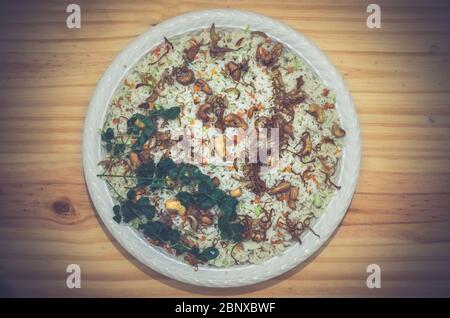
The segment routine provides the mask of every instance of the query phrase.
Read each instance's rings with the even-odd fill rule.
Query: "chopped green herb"
[[[209,247],[205,249],[201,252],[198,247],[190,248],[184,245],[180,240],[180,234],[178,230],[173,229],[165,223],[158,221],[153,221],[145,224],[141,225],[141,229],[142,229],[145,235],[152,239],[162,242],[168,243],[175,250],[180,253],[188,253],[194,255],[197,259],[201,261],[206,262],[215,258],[219,255],[219,251],[214,247]]]
[[[197,248],[193,248],[190,252],[191,253],[198,259],[202,261],[207,261],[211,260],[215,258],[219,255],[219,251],[214,247],[209,247],[200,252],[201,251]]]
[[[179,116],[180,112],[180,107],[170,107],[172,108],[165,109],[161,108],[150,113],[149,116],[151,117],[156,116],[171,120],[175,119]]]
[[[259,205],[255,207],[255,213],[256,217],[259,217],[261,212],[261,205],[260,207]]]
[[[152,239],[164,242],[169,242],[173,244],[177,243],[180,239],[180,235],[178,231],[170,228],[167,224],[159,221],[151,221],[141,226],[145,235]]]
[[[117,143],[119,144],[115,144],[113,148],[115,150],[113,151],[115,156],[117,156],[124,153],[125,148],[125,144],[123,143]]]
[[[316,193],[313,198],[313,203],[316,208],[320,208],[322,205],[322,200],[319,194],[320,193]]]
[[[136,142],[132,146],[132,150],[140,150],[145,143],[149,140],[156,131],[155,122],[154,124],[153,118],[159,117],[163,118],[167,120],[172,120],[178,117],[180,113],[180,107],[172,107],[167,109],[163,109],[161,108],[150,112],[148,116],[138,113],[133,115],[127,122],[127,134],[136,137]]]
[[[156,210],[154,206],[149,203],[149,199],[143,197],[136,202],[136,203],[129,199],[124,201],[121,205],[117,205],[113,207],[113,211],[115,216],[115,221],[122,221],[128,223],[136,218],[139,218],[143,216],[150,220],[155,216]],[[131,190],[130,190],[127,195],[129,197]]]
[[[114,140],[114,132],[112,128],[107,128],[107,130],[101,134],[101,137],[103,141],[107,142],[112,140],[113,138]]]

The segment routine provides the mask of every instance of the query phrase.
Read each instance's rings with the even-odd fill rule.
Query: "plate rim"
[[[267,280],[282,274],[304,262],[326,243],[341,223],[348,209],[355,191],[359,175],[361,158],[361,146],[359,122],[354,104],[349,92],[342,78],[326,55],[312,42],[299,32],[276,20],[253,12],[229,9],[212,9],[214,10],[195,11],[173,17],[149,29],[126,46],[111,63],[98,82],[89,104],[83,130],[83,172],[88,192],[94,206],[104,225],[121,247],[146,266],[170,278],[193,285],[209,287],[234,287],[250,285]],[[274,257],[261,264],[240,265],[229,268],[218,268],[202,266],[196,271],[190,266],[165,253],[159,248],[151,245],[129,227],[116,224],[112,219],[112,197],[104,181],[96,177],[98,170],[97,162],[94,158],[100,158],[100,136],[97,131],[103,125],[110,99],[118,88],[118,84],[141,57],[153,47],[161,42],[164,36],[172,36],[210,25],[212,20],[218,27],[227,26],[244,28],[247,24],[253,29],[266,32],[272,37],[286,44],[304,59],[316,72],[324,83],[337,91],[337,109],[344,128],[348,133],[346,137],[346,145],[343,152],[342,167],[339,177],[342,187],[333,197],[323,214],[318,218],[312,228],[322,236],[317,238],[308,233],[304,237],[302,246],[297,243],[290,247],[279,256]],[[181,25],[193,25],[177,33],[172,33]],[[339,212],[329,212],[334,203],[339,208]],[[345,172],[347,179],[342,179]],[[336,203],[339,197],[342,201]]]

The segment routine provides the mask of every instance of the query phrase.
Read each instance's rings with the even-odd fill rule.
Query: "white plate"
[[[359,124],[351,97],[341,77],[326,56],[312,43],[302,35],[286,25],[261,15],[234,10],[209,10],[180,15],[157,25],[139,37],[118,55],[100,80],[90,103],[85,123],[83,142],[83,159],[85,180],[94,205],[103,222],[114,237],[127,251],[147,266],[160,273],[177,280],[191,284],[212,287],[228,287],[249,285],[270,279],[291,269],[307,259],[325,243],[341,222],[351,201],[356,185],[359,172],[361,153]],[[99,132],[103,125],[110,100],[126,74],[141,57],[155,46],[163,41],[163,36],[169,37],[189,31],[210,26],[213,22],[219,27],[223,26],[244,28],[248,25],[252,29],[264,32],[293,49],[305,59],[317,73],[327,86],[337,93],[337,109],[341,118],[343,127],[346,131],[345,145],[338,182],[343,187],[335,195],[324,213],[313,225],[314,232],[320,233],[320,239],[309,233],[304,236],[302,245],[297,243],[285,251],[281,256],[275,257],[260,265],[240,265],[229,268],[217,268],[202,266],[196,271],[190,266],[145,241],[142,236],[128,226],[120,225],[113,221],[113,200],[105,182],[95,175],[100,172],[97,164],[101,159],[101,142]]]

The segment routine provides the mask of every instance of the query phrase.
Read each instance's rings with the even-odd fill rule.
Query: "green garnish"
[[[175,119],[179,116],[180,112],[180,107],[171,107],[173,108],[165,109],[161,108],[157,110],[155,110],[149,113],[149,117],[153,117],[156,116],[171,120]]]
[[[166,186],[168,180],[177,185],[191,185],[197,187],[197,191],[192,192],[182,191],[177,193],[176,197],[186,209],[192,206],[204,210],[210,209],[217,205],[221,211],[219,218],[219,228],[222,238],[227,240],[240,241],[240,236],[243,230],[240,225],[231,223],[237,218],[236,208],[239,201],[225,193],[220,189],[214,186],[211,178],[207,175],[202,173],[199,168],[193,165],[184,163],[176,164],[171,158],[162,158],[156,166],[152,161],[142,165],[136,170],[137,182],[139,186],[153,185],[151,189]],[[160,183],[155,183],[155,181],[160,181]]]
[[[154,124],[153,118],[160,117],[166,120],[171,120],[175,119],[179,116],[180,112],[180,107],[170,107],[172,108],[165,109],[161,108],[156,110],[151,111],[147,116],[139,113],[132,116],[127,122],[127,134],[132,135],[136,137],[136,142],[132,146],[132,150],[139,150],[156,131],[155,122]]]
[[[174,189],[178,186],[192,185],[196,190],[192,192],[181,191],[176,194],[176,198],[187,208],[194,207],[204,210],[210,209],[217,205],[221,211],[218,222],[218,226],[222,239],[240,242],[244,226],[239,223],[234,223],[237,217],[236,209],[239,201],[213,185],[212,179],[207,175],[202,173],[198,167],[190,164],[181,163],[177,164],[171,158],[162,158],[156,165],[154,161],[149,161],[140,165],[135,171],[136,175],[125,178],[136,178],[136,187],[147,187],[151,190],[155,190],[168,187]],[[124,222],[140,229],[150,238],[167,244],[180,253],[189,253],[195,256],[199,261],[208,261],[217,257],[219,252],[214,247],[210,247],[201,252],[198,247],[190,248],[184,245],[180,240],[180,232],[159,221],[152,221],[155,215],[156,210],[147,197],[141,197],[136,203],[136,189],[130,189],[122,203],[113,207],[114,219],[117,223]],[[97,176],[112,177],[125,177],[125,176],[101,174]]]
[[[125,148],[125,144],[122,142],[118,142],[114,140],[115,136],[114,132],[112,128],[108,128],[103,132],[101,132],[101,140],[106,143],[105,144],[105,148],[107,152],[111,152],[112,151],[115,156],[117,156],[123,153]]]
[[[256,217],[259,217],[261,212],[261,206],[258,205],[257,207],[256,205],[255,212]]]
[[[320,193],[316,193],[313,198],[313,203],[316,208],[320,208],[322,205],[322,200],[319,194]]]
[[[103,141],[107,142],[112,140],[113,138],[114,140],[114,132],[112,128],[107,128],[106,131],[101,134],[101,137]]]
[[[151,220],[155,216],[156,210],[154,206],[149,203],[149,199],[145,197],[140,198],[139,200],[135,202],[129,199],[129,193],[127,194],[128,200],[123,201],[121,205],[117,205],[113,207],[114,216],[114,220],[119,223],[122,222],[128,223],[133,220],[145,216],[147,220]]]
[[[152,221],[155,215],[156,208],[149,203],[149,199],[143,197],[136,202],[136,203],[132,201],[137,193],[133,190],[130,190],[127,194],[127,200],[123,201],[121,205],[117,205],[113,207],[114,216],[113,218],[117,223],[124,222],[137,229],[141,229],[146,236],[154,240],[166,243],[175,250],[180,253],[188,253],[193,255],[198,259],[202,261],[208,261],[213,259],[218,256],[219,253],[217,249],[213,247],[209,247],[200,253],[199,247],[190,248],[181,243],[179,231],[160,221]]]
[[[173,229],[165,223],[158,221],[152,221],[140,226],[146,236],[154,240],[167,243],[170,247],[174,249],[179,253],[188,253],[194,255],[198,259],[205,262],[213,259],[217,257],[219,253],[215,247],[207,247],[202,253],[198,247],[190,248],[183,244],[180,239],[180,234],[178,230]]]

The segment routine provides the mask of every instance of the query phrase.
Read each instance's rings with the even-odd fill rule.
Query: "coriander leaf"
[[[108,128],[105,132],[102,133],[101,138],[102,140],[106,142],[111,141],[114,137],[114,132],[112,128]]]
[[[218,223],[218,227],[220,231],[221,237],[222,239],[227,240],[231,240],[233,236],[233,233],[228,219],[227,218],[222,216],[223,217],[219,217]]]
[[[232,233],[233,233],[232,240],[236,242],[240,242],[242,238],[241,235],[244,230],[244,225],[239,223],[234,223],[230,225]]]
[[[145,127],[142,131],[142,136],[148,140],[153,134],[155,131],[156,130],[152,122],[150,125]]]
[[[204,210],[210,209],[216,205],[216,202],[210,197],[206,194],[200,193],[196,193],[195,196],[195,205]]]
[[[201,181],[198,186],[198,191],[203,194],[207,194],[213,190],[213,186],[212,183],[204,182],[206,181]]]
[[[127,198],[130,200],[134,200],[134,199],[136,196],[136,191],[132,189],[128,191],[127,194]]]
[[[180,112],[180,107],[170,107],[172,108],[164,109],[160,108],[160,109],[152,111],[149,115],[149,116],[160,117],[171,120],[176,118],[179,116]]]
[[[106,148],[107,152],[111,152],[113,146],[111,142],[109,140],[106,144]]]
[[[220,231],[221,238],[225,240],[232,240],[236,242],[240,242],[242,238],[242,232],[244,231],[244,227],[242,224],[238,223],[230,223],[230,220],[225,216],[221,216],[218,221],[218,227]]]
[[[174,163],[172,159],[168,158],[162,158],[158,163],[156,167],[156,175],[159,177],[163,177],[169,175],[169,172],[174,170],[178,171],[177,168],[176,164]]]
[[[213,259],[217,257],[219,255],[219,251],[214,247],[208,247],[201,253],[200,254],[198,258],[204,261],[208,261]]]
[[[159,221],[151,221],[141,226],[143,230],[145,235],[155,240],[166,242],[170,242],[170,243],[174,244],[178,242],[180,238],[179,232],[171,228],[166,224]]]
[[[120,213],[120,205],[116,205],[113,207],[113,211],[115,215],[119,215]]]
[[[228,195],[225,195],[219,203],[218,201],[218,205],[224,215],[228,217],[231,220],[235,218],[237,203],[238,205],[238,200]]]
[[[148,197],[141,197],[137,202],[138,205],[142,206],[149,205],[150,203],[150,201]]]
[[[113,218],[114,221],[120,224],[122,220],[122,216],[120,215],[115,215]]]
[[[135,205],[134,207],[139,214],[144,216],[148,219],[152,219],[155,215],[156,211],[155,207],[153,205],[147,204],[149,205]]]
[[[123,153],[125,149],[125,144],[123,143],[119,143],[114,145],[114,155],[119,155]]]
[[[180,180],[183,185],[188,185],[191,181],[191,179],[187,176],[182,176],[181,175]]]
[[[171,120],[172,119],[174,119],[178,117],[180,113],[180,107],[174,107],[167,109],[162,115],[163,118]]]
[[[195,203],[195,199],[194,195],[188,192],[184,191],[180,192],[176,195],[176,197],[179,201],[180,199],[181,204],[187,208]]]
[[[148,185],[151,190],[155,190],[163,188],[165,185],[165,181],[163,179],[157,178],[158,179],[153,179],[149,185],[148,183]]]
[[[155,164],[152,160],[142,164],[136,169],[137,183],[138,186],[144,186],[152,184],[154,181],[155,168]]]
[[[198,247],[195,247],[190,250],[190,252],[191,254],[201,261],[205,262],[211,260],[215,258],[219,255],[219,251],[214,247],[209,247],[204,250],[201,253]]]
[[[224,191],[218,188],[214,188],[210,193],[211,198],[212,198],[217,202],[221,201],[225,196],[226,195]]]
[[[139,216],[134,210],[132,206],[132,202],[130,201],[126,201],[122,204],[121,209],[121,211],[123,219],[122,220],[126,223],[128,223]]]

